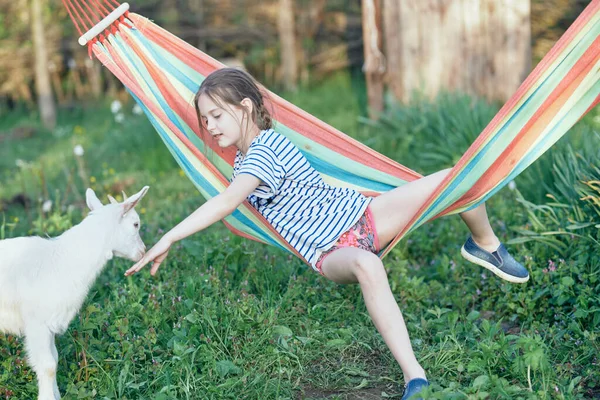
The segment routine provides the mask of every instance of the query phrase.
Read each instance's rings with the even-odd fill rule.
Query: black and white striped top
[[[318,171],[313,168],[295,145],[284,136],[270,129],[261,132],[252,142],[246,155],[238,151],[235,159],[232,180],[238,175],[244,173],[258,177],[262,182],[248,198],[251,205],[258,210],[289,244],[297,250],[314,269],[319,254],[333,245],[337,239],[357,221],[365,211],[371,199],[352,189],[334,187],[325,183]]]

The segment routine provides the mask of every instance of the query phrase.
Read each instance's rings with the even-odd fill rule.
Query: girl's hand
[[[160,265],[166,258],[170,249],[172,242],[163,236],[142,258],[142,259],[135,264],[129,269],[125,272],[125,276],[129,276],[134,274],[141,270],[144,266],[150,262],[153,262],[150,272],[153,277],[155,275]]]
[[[154,262],[150,272],[154,277],[160,265],[166,258],[172,244],[197,232],[224,218],[232,213],[259,185],[262,180],[250,174],[241,174],[230,184],[224,192],[210,199],[162,237],[140,260],[125,272],[125,276],[130,276],[142,269],[148,262]]]

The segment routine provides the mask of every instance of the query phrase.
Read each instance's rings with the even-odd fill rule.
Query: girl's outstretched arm
[[[171,246],[176,242],[206,228],[216,222],[231,214],[258,186],[262,181],[253,175],[243,173],[237,176],[227,189],[220,194],[210,199],[168,232],[145,254],[143,258],[125,272],[126,277],[140,271],[147,263],[152,262],[151,275],[155,275],[160,265],[167,256]]]

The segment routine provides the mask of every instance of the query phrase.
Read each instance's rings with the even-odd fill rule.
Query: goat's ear
[[[112,197],[111,195],[107,195],[108,198],[111,204],[118,204],[117,200]]]
[[[86,191],[86,201],[88,208],[92,211],[99,208],[103,206],[103,205],[98,198],[95,193],[90,187]]]
[[[144,197],[147,192],[149,188],[149,186],[145,186],[139,192],[134,195],[133,195],[123,202],[123,212],[122,214],[124,215],[134,207],[135,207],[140,200]]]

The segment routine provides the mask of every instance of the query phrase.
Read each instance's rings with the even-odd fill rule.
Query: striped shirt
[[[251,174],[262,181],[254,192],[248,196],[249,203],[262,214],[265,218],[288,243],[314,268],[319,254],[332,246],[340,236],[352,226],[364,213],[371,199],[352,189],[332,187],[324,182],[320,174],[310,165],[308,161],[295,145],[284,136],[271,129],[261,131],[253,140],[245,156],[239,149],[235,158],[232,180],[241,173]]]

